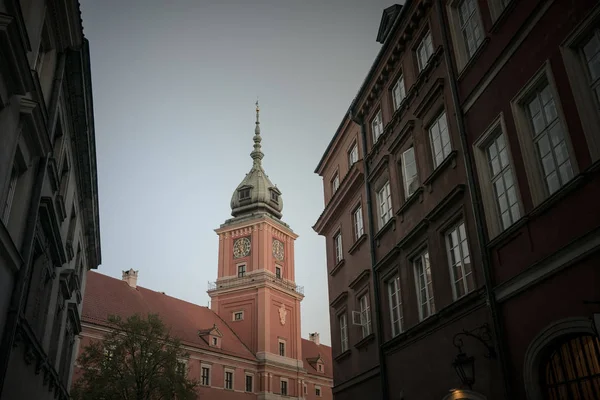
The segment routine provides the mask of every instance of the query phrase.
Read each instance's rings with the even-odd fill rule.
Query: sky
[[[295,244],[296,283],[305,287],[305,297],[302,303],[302,337],[308,337],[309,332],[319,332],[323,343],[330,344],[325,240],[311,229],[324,207],[322,179],[313,172],[381,47],[376,38],[382,11],[394,3],[380,0],[273,0],[269,1],[133,0],[81,0],[84,32],[90,43],[98,169],[102,263],[96,271],[120,279],[123,270],[139,270],[138,285],[201,305],[208,306],[207,283],[217,279],[218,236],[214,232],[230,215],[230,200],[234,190],[250,169],[256,98],[260,101],[263,166],[272,182],[281,190],[284,203],[283,219],[299,236]]]

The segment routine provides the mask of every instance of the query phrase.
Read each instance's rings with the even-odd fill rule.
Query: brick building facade
[[[589,399],[599,394],[598,340],[594,336],[590,317],[600,309],[590,302],[599,301],[596,232],[600,222],[597,210],[599,117],[599,77],[598,2],[478,0],[446,1],[420,0],[384,9],[377,39],[383,46],[315,171],[323,177],[325,208],[314,227],[326,239],[334,372],[334,398],[360,398],[374,392],[389,399],[418,398],[568,398],[567,391]],[[475,361],[474,381],[459,378],[456,367],[471,356]],[[571,374],[576,358],[589,366]],[[561,376],[551,375],[552,367],[561,368]],[[575,358],[560,361],[561,351]]]

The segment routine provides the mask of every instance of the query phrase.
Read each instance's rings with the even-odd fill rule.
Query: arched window
[[[540,364],[540,379],[544,398],[552,400],[591,400],[600,399],[600,340],[592,335],[583,334],[575,336],[568,336],[552,345]]]

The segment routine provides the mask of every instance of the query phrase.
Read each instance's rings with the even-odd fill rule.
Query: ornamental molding
[[[281,325],[285,325],[286,320],[287,310],[285,309],[285,305],[282,303],[278,310],[279,314],[280,321]]]

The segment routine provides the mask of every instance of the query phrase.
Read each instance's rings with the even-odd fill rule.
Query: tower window
[[[271,193],[271,200],[277,203],[278,201],[278,194],[274,191],[269,192]]]
[[[279,341],[279,355],[281,356],[285,356],[285,342],[281,341]]]
[[[246,200],[250,198],[250,189],[243,189],[239,191],[239,200]]]
[[[240,321],[244,319],[243,316],[243,311],[239,311],[234,313],[234,321]]]
[[[238,277],[244,277],[246,274],[246,265],[244,264],[238,266]]]
[[[276,278],[281,279],[282,277],[281,271],[281,267],[277,266],[276,265],[275,270]]]

